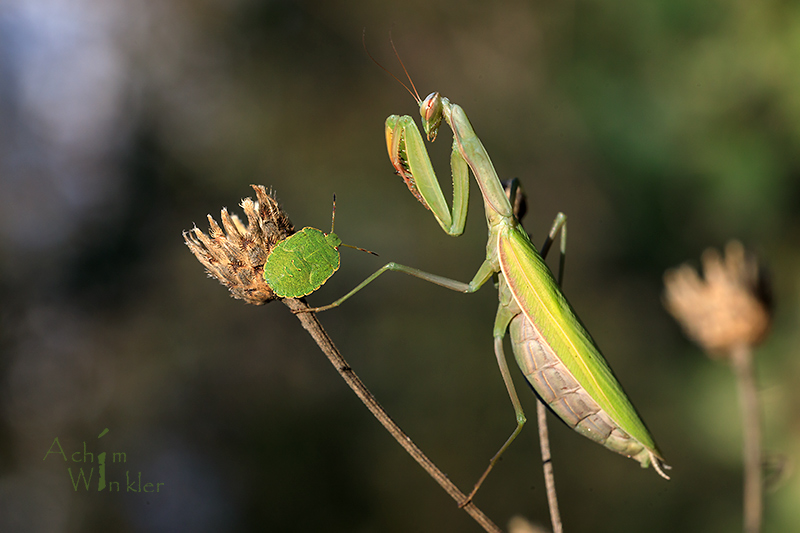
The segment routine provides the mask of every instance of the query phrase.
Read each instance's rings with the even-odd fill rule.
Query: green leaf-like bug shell
[[[320,288],[340,267],[340,256],[338,251],[341,241],[335,233],[327,234],[315,228],[307,227],[278,243],[269,256],[264,266],[264,280],[280,298],[299,298],[310,294]]]

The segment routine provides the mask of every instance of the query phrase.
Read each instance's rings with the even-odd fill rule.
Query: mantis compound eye
[[[436,138],[442,118],[442,99],[439,92],[433,92],[427,96],[420,106],[420,112],[423,124],[428,140],[433,142]]]

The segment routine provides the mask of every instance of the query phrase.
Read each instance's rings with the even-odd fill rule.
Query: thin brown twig
[[[544,474],[550,515],[553,528],[553,533],[563,533],[563,528],[559,510],[555,485],[552,460],[549,442],[549,433],[547,425],[546,408],[543,402],[537,399],[537,421]]]
[[[736,374],[742,414],[744,476],[743,512],[744,533],[760,533],[763,511],[761,449],[761,426],[757,388],[752,360],[752,348],[745,344],[739,344],[731,349],[731,362]]]
[[[328,335],[325,331],[314,313],[301,312],[297,314],[298,319],[349,386],[378,420],[397,441],[417,462],[454,500],[460,504],[466,500],[466,495],[462,492],[458,488],[412,441],[389,416],[347,363]],[[472,501],[462,507],[486,532],[500,533],[501,529],[490,520]],[[294,312],[309,308],[304,300],[287,298],[281,301]]]
[[[537,397],[537,421],[543,470],[550,517],[554,533],[562,533],[563,529],[558,502],[549,439],[549,431],[547,425],[546,407],[543,401]],[[558,286],[562,287],[563,283],[565,264],[566,235],[566,223],[562,222],[560,227],[561,235],[561,251],[559,259]],[[560,213],[542,248],[542,256],[546,256],[548,250],[554,239],[558,228],[557,223],[561,215]]]

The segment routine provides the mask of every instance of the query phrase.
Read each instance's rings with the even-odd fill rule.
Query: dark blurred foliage
[[[527,228],[539,243],[558,210],[570,217],[565,291],[602,348],[674,469],[670,483],[553,422],[551,429],[564,526],[571,531],[731,531],[740,528],[741,444],[734,383],[726,367],[710,362],[685,340],[661,306],[662,271],[736,237],[758,253],[771,269],[777,308],[773,334],[757,354],[770,461],[784,460],[786,481],[767,496],[765,531],[794,531],[800,527],[800,484],[790,468],[800,454],[798,279],[800,268],[800,6],[791,2],[732,3],[675,1],[460,2],[116,1],[11,0],[0,5],[0,522],[2,531],[478,531],[477,526],[405,455],[355,399],[282,304],[252,307],[230,298],[187,251],[180,233],[251,194],[250,182],[273,186],[295,225],[328,228],[332,194],[338,198],[337,232],[344,241],[380,252],[380,260],[344,248],[342,269],[309,301],[328,304],[389,259],[468,281],[482,260],[486,234],[477,187],[465,236],[448,238],[393,173],[386,154],[382,123],[389,113],[417,113],[407,92],[370,61],[362,46],[362,31],[371,54],[401,78],[389,33],[422,94],[436,89],[464,107],[503,178],[520,177],[529,196]],[[346,357],[396,420],[462,489],[468,489],[514,426],[513,414],[492,354],[491,331],[497,296],[491,286],[466,297],[399,275],[387,275],[342,307],[320,317]],[[548,523],[535,428],[532,421],[478,494],[477,504],[502,526],[515,512]],[[66,453],[126,451],[127,464],[109,463],[107,477],[142,474],[144,482],[164,482],[160,493],[121,493],[74,491],[66,469],[97,466],[45,455],[57,436]],[[443,184],[447,185],[449,141],[446,134],[431,150]],[[532,394],[522,394],[529,417],[536,411]]]

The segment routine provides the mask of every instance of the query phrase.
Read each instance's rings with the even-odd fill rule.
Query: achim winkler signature
[[[74,452],[68,456],[61,444],[58,437],[56,437],[42,460],[48,460],[50,455],[60,456],[65,463],[76,463],[74,472],[72,466],[67,466],[67,471],[74,490],[77,492],[82,484],[86,492],[92,491],[92,480],[95,473],[95,463],[97,468],[97,491],[121,492],[121,480],[114,480],[107,476],[106,465],[109,454],[105,451],[99,452],[93,452],[87,451],[87,442],[83,441],[83,450]],[[164,488],[165,482],[147,482],[143,483],[141,471],[133,473],[127,469],[124,474],[125,492],[142,493],[159,493]],[[127,463],[127,454],[123,452],[115,452],[109,455],[112,463]],[[100,439],[110,431],[107,427],[96,437]],[[81,463],[86,466],[88,472],[81,466],[76,465]]]

